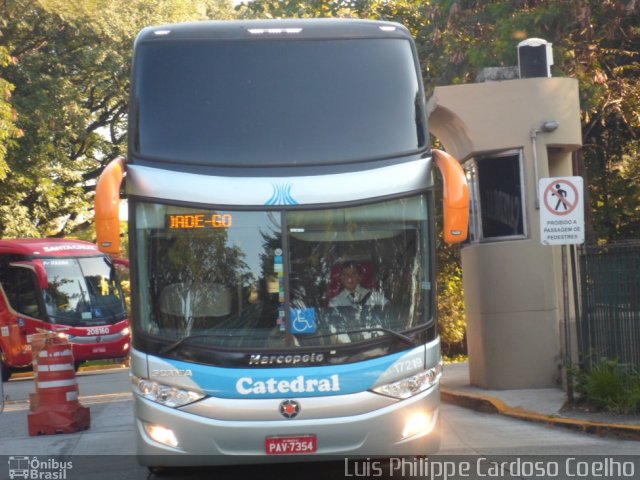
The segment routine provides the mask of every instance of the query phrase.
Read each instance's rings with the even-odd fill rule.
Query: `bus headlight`
[[[429,369],[410,376],[395,382],[379,386],[371,389],[376,393],[399,399],[406,399],[425,391],[433,387],[439,382],[443,368],[442,363],[438,363],[435,367]]]
[[[121,336],[126,336],[130,335],[130,329],[129,327],[125,327],[124,329],[120,331]]]
[[[132,375],[131,378],[134,392],[142,397],[168,407],[177,408],[202,399],[205,395],[200,393],[163,384],[143,378],[137,377]]]
[[[425,412],[419,412],[413,414],[407,419],[400,438],[404,439],[416,436],[430,433],[433,429],[434,423],[431,415]]]
[[[173,447],[178,447],[178,441],[173,431],[172,430],[162,426],[154,424],[143,423],[144,428],[147,434],[150,438],[159,443]]]

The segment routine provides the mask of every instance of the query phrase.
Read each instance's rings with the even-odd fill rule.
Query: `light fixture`
[[[143,423],[145,431],[150,438],[157,442],[174,448],[178,447],[179,444],[174,432],[170,429],[160,425],[147,423]]]
[[[404,440],[408,438],[430,434],[435,425],[434,416],[426,412],[416,412],[408,418],[402,431],[401,438]]]
[[[555,120],[550,120],[543,122],[540,126],[539,131],[547,133],[555,131],[558,127],[559,126],[559,122]]]
[[[443,365],[440,361],[436,366],[430,369],[419,372],[394,382],[378,386],[372,389],[373,392],[401,400],[409,398],[425,391],[437,385],[442,375]]]
[[[147,400],[172,408],[178,408],[197,401],[205,397],[202,393],[161,383],[148,379],[130,375],[134,393]]]
[[[298,27],[293,28],[289,27],[290,28],[248,28],[249,33],[254,35],[275,34],[297,34],[302,32],[302,28],[296,28]]]
[[[539,175],[537,151],[537,137],[538,133],[549,133],[555,131],[559,126],[559,122],[555,120],[545,120],[536,128],[532,129],[530,133],[532,144],[533,161],[535,182],[534,188],[535,194],[535,208],[539,210],[540,206],[538,187],[539,181]]]

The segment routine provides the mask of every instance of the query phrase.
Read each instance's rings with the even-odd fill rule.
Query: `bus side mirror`
[[[99,250],[105,253],[117,255],[120,253],[120,220],[119,216],[120,200],[120,189],[125,171],[125,161],[124,157],[118,157],[108,164],[99,178],[97,183],[94,203],[95,213],[95,220],[97,243]]]
[[[40,260],[35,260],[33,261],[23,261],[13,262],[9,264],[11,267],[24,268],[28,269],[32,271],[36,277],[37,282],[39,287],[46,290],[49,286],[48,282],[48,278],[46,270]]]
[[[113,258],[111,259],[114,265],[116,265],[121,266],[126,268],[130,268],[130,262],[128,259],[118,258]]]
[[[469,221],[469,191],[465,173],[458,161],[446,152],[435,149],[432,151],[434,159],[440,171],[443,178],[443,210],[444,238],[445,242],[451,244],[464,242],[467,238]]]

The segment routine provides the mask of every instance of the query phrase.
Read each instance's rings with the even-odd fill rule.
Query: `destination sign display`
[[[231,214],[207,213],[191,213],[187,214],[166,214],[166,225],[168,229],[225,229],[231,227],[233,223],[233,217]]]

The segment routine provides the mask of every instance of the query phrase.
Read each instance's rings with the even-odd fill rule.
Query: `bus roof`
[[[425,153],[429,146],[420,71],[413,41],[408,30],[398,23],[350,19],[286,19],[247,21],[210,21],[147,27],[137,37],[133,64],[129,124],[129,164],[171,165],[178,170],[206,167],[226,168],[313,167],[382,161],[403,161]]]
[[[61,238],[25,238],[23,239],[10,239],[0,240],[0,254],[15,254],[31,256],[77,257],[78,256],[94,256],[97,254],[101,254],[95,244],[86,241],[65,239]]]
[[[410,34],[406,28],[399,23],[356,19],[283,19],[279,20],[215,21],[190,22],[147,27],[140,32],[136,41],[209,40],[234,40],[268,38],[314,39],[357,38],[411,38]]]

